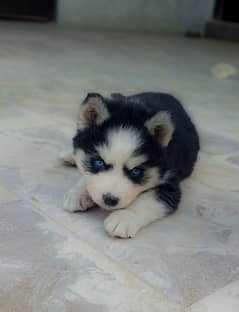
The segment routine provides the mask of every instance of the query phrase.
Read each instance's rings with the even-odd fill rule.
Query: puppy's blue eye
[[[141,176],[142,172],[142,169],[137,167],[133,168],[133,169],[129,171],[129,173],[132,178],[136,178]]]
[[[93,166],[94,164],[95,169],[99,171],[104,169],[105,167],[105,162],[104,161],[100,159],[97,159],[93,161]]]

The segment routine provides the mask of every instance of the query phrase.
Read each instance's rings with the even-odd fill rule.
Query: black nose
[[[118,204],[119,200],[120,199],[116,197],[109,193],[105,193],[107,194],[103,194],[103,200],[106,205],[111,206],[116,206]]]

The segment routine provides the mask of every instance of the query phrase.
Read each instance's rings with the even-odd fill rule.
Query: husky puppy
[[[77,133],[73,139],[74,155],[67,158],[66,161],[76,164],[82,174],[80,181],[64,198],[64,209],[72,212],[79,211],[84,211],[96,205],[112,213],[105,219],[104,226],[109,235],[124,238],[134,237],[139,230],[154,221],[173,213],[178,207],[181,195],[180,182],[192,173],[199,149],[199,138],[196,130],[190,118],[178,100],[169,94],[148,92],[130,96],[124,96],[120,94],[113,94],[108,98],[96,93],[89,93],[80,106],[77,124]]]

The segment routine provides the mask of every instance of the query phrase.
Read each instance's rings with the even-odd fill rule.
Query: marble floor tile
[[[215,64],[228,62],[238,68],[239,44],[204,39],[200,40],[149,34],[139,34],[90,32],[53,25],[1,22],[0,31],[0,231],[0,311],[58,311],[110,311],[128,312],[135,311],[179,312],[184,308],[190,311],[220,311],[219,307],[231,307],[231,312],[237,312],[237,281],[239,277],[239,126],[239,75],[218,80],[211,73],[211,69]],[[140,231],[134,239],[128,240],[112,239],[104,232],[103,221],[107,214],[99,209],[85,213],[70,214],[62,210],[63,194],[72,187],[79,177],[77,170],[63,166],[59,159],[61,151],[71,146],[71,141],[75,128],[75,117],[78,104],[88,91],[97,91],[107,95],[112,92],[120,92],[128,94],[146,90],[159,90],[173,93],[181,99],[198,127],[201,140],[201,151],[198,163],[191,178],[183,183],[183,200],[177,213]]]

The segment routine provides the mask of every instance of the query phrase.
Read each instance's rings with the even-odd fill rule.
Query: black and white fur
[[[149,92],[131,96],[124,96],[120,94],[112,94],[110,98],[106,98],[96,93],[89,94],[80,106],[77,127],[77,133],[73,139],[74,155],[70,155],[65,160],[76,164],[82,173],[82,177],[77,185],[65,196],[64,209],[72,212],[77,211],[84,211],[96,205],[111,212],[104,222],[105,230],[112,236],[127,238],[134,237],[140,229],[154,221],[172,213],[177,209],[181,198],[180,182],[191,174],[199,152],[199,140],[197,132],[191,120],[178,100],[169,94]]]

